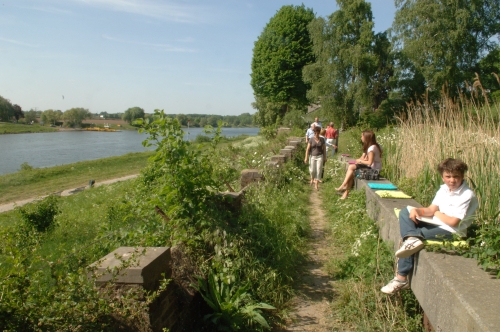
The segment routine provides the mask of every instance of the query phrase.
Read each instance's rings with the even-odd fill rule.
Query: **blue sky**
[[[284,5],[303,5],[313,9],[317,16],[327,17],[337,9],[336,2],[329,0],[292,1],[270,0],[215,0],[211,1],[189,0],[176,1],[158,0],[0,0],[0,95],[27,110],[34,107],[39,110],[58,109],[64,111],[73,107],[86,107],[93,113],[106,112],[110,113],[123,112],[129,107],[140,106],[148,113],[158,108],[170,113],[190,113],[232,115],[255,112],[251,105],[254,99],[250,81],[252,51],[254,43],[271,17]],[[376,33],[390,28],[394,15],[394,0],[373,0],[372,5]]]

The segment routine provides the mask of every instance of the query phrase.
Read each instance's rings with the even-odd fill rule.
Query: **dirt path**
[[[49,196],[47,195],[41,196],[18,201],[0,205],[0,213],[6,212],[14,209],[15,207],[24,205],[38,199],[40,199]],[[138,174],[133,174],[135,175],[131,175],[113,179],[111,179],[95,183],[93,187],[97,187],[102,185],[109,184],[121,181],[129,180],[138,176]],[[88,186],[73,188],[62,191],[58,194],[61,196],[68,196],[79,192],[85,190]]]
[[[331,317],[329,305],[333,297],[333,293],[332,280],[326,272],[325,265],[329,256],[327,243],[328,239],[326,229],[327,223],[324,216],[325,212],[320,208],[315,208],[310,210],[310,220],[312,231],[310,241],[309,260],[300,279],[298,281],[298,295],[294,301],[294,308],[291,313],[292,324],[291,322],[284,331],[332,331]],[[310,196],[310,207],[321,207],[321,199],[319,191],[313,190]]]

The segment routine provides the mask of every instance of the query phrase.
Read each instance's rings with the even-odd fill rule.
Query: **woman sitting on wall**
[[[375,132],[368,130],[362,132],[361,141],[362,139],[364,153],[360,158],[356,160],[356,164],[352,164],[348,167],[344,181],[340,187],[336,188],[337,191],[344,191],[343,195],[341,199],[347,198],[349,191],[353,186],[354,182],[355,173],[356,169],[367,168],[375,169],[380,171],[382,166],[381,158],[382,154],[382,150],[376,140]]]

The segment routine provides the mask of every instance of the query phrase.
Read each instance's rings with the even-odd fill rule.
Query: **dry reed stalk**
[[[399,118],[399,124],[398,137],[393,148],[394,153],[386,156],[386,163],[398,169],[398,174],[403,178],[416,178],[427,167],[434,169],[439,162],[450,157],[461,159],[469,165],[468,177],[472,183],[480,202],[480,219],[487,222],[500,210],[499,204],[500,188],[500,133],[499,118],[500,108],[498,104],[494,105],[487,104],[481,107],[473,100],[467,100],[461,97],[461,103],[457,104],[450,100],[443,100],[437,112],[432,105],[417,105],[410,107],[406,118]]]

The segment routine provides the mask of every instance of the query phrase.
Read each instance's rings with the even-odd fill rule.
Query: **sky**
[[[156,109],[164,109],[166,113],[236,115],[256,112],[251,106],[254,98],[250,82],[252,52],[254,44],[268,22],[283,5],[303,5],[314,10],[316,16],[327,17],[337,9],[336,1],[330,0],[204,0],[0,0],[0,95],[27,110],[58,109],[64,111],[74,107],[83,107],[94,113],[119,113],[137,105],[150,114]],[[394,0],[371,0],[376,33],[391,27],[395,11]]]

